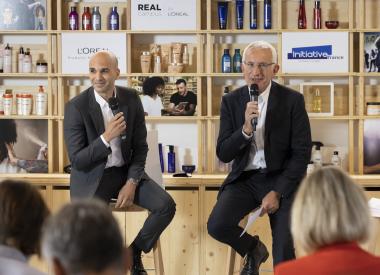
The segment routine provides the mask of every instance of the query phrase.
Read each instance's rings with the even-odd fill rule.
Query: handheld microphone
[[[109,98],[108,102],[110,109],[111,109],[114,116],[118,113],[120,112],[119,107],[119,103],[117,98],[116,97],[113,97]],[[125,140],[126,138],[126,132],[125,130],[121,132],[120,136],[122,140]],[[125,116],[124,119],[126,120]]]
[[[250,97],[250,101],[258,102],[258,98],[259,94],[258,85],[256,84],[251,84],[250,88],[249,89]],[[253,118],[251,122],[253,129],[253,131],[256,131],[256,127],[258,122],[258,118],[256,117],[254,118]]]

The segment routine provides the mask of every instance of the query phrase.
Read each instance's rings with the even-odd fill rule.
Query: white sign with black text
[[[131,0],[131,29],[134,30],[196,30],[196,22],[197,0]]]
[[[324,32],[323,35],[317,35],[311,32],[283,32],[282,37],[282,72],[287,73],[345,73],[349,71],[349,41],[347,32]]]
[[[88,73],[89,69],[89,58],[95,53],[103,50],[110,51],[115,54],[118,59],[119,68],[121,73],[126,73],[127,69],[126,44],[126,35],[122,33],[68,33],[62,33],[62,73],[67,74],[81,74]]]

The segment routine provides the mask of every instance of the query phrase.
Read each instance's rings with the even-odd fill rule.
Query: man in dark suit
[[[272,81],[272,79],[279,69],[276,50],[268,43],[264,41],[257,41],[248,45],[243,54],[243,71],[246,85],[224,96],[221,103],[220,128],[217,144],[217,155],[220,160],[227,163],[233,161],[232,169],[220,189],[217,202],[208,220],[208,231],[211,236],[220,241],[229,245],[238,252],[241,256],[246,258],[245,264],[241,274],[258,274],[260,264],[268,258],[269,254],[264,244],[259,240],[258,236],[252,236],[246,233],[239,237],[243,230],[238,224],[241,219],[254,209],[262,206],[261,215],[268,214],[272,231],[273,241],[273,261],[275,266],[280,262],[294,258],[294,249],[289,227],[289,213],[294,194],[306,170],[311,155],[311,137],[309,120],[305,108],[303,96],[299,93]],[[251,101],[249,88],[252,84],[257,84],[259,93],[258,102]],[[255,130],[252,121],[257,117],[257,125]]]
[[[143,108],[138,95],[134,90],[115,86],[115,81],[120,73],[116,56],[109,52],[102,51],[97,53],[90,59],[89,68],[89,77],[93,85],[68,102],[65,109],[64,128],[65,141],[72,167],[70,179],[70,189],[72,198],[98,197],[108,203],[112,198],[117,198],[115,207],[120,208],[129,206],[134,203],[147,209],[151,212],[143,227],[131,245],[134,255],[132,271],[133,275],[147,274],[141,262],[141,251],[147,252],[151,250],[160,235],[174,217],[175,211],[175,204],[171,196],[149,177],[144,170],[148,147],[146,140],[147,134]],[[117,97],[120,113],[113,115],[108,103],[110,97]]]

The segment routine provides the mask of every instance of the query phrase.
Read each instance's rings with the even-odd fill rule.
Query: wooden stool
[[[158,239],[153,247],[154,264],[155,268],[155,274],[158,275],[165,275],[164,270],[162,254],[160,242],[160,239]],[[134,204],[132,206],[123,208],[116,208],[114,207],[115,203],[110,203],[110,205],[112,212],[140,212],[149,211],[145,209]]]

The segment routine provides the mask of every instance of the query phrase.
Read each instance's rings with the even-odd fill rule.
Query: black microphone
[[[258,98],[259,94],[258,85],[256,84],[251,84],[250,88],[249,89],[250,97],[250,101],[258,102]],[[258,122],[258,118],[256,117],[252,119],[251,123],[253,127],[253,131],[256,131],[256,127]]]
[[[119,107],[119,103],[117,98],[116,97],[113,97],[109,98],[108,102],[110,109],[111,109],[114,116],[118,113],[120,112]],[[126,132],[125,130],[121,132],[120,136],[122,140],[125,140],[126,138]],[[124,117],[124,118],[126,122],[126,117]]]

